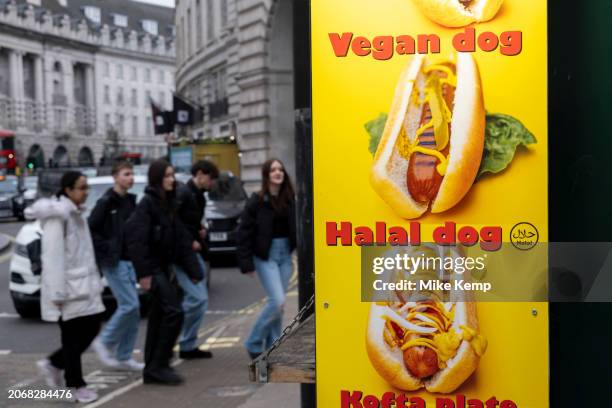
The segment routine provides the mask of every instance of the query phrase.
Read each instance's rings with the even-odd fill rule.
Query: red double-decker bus
[[[0,172],[7,174],[14,174],[17,164],[15,149],[15,133],[8,130],[4,130],[0,129]]]

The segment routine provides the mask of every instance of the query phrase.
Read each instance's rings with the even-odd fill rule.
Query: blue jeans
[[[204,279],[198,283],[194,283],[184,270],[176,264],[175,269],[178,283],[183,291],[183,297],[182,306],[184,317],[181,333],[179,339],[180,351],[187,351],[195,349],[197,345],[198,332],[208,306],[208,294],[206,284],[206,277],[207,273],[205,264],[201,256],[198,253],[197,257],[204,274]]]
[[[271,346],[274,341],[280,336],[282,328],[283,307],[285,302],[285,295],[292,272],[292,264],[289,240],[285,238],[274,238],[269,251],[268,261],[254,256],[256,272],[268,297],[267,302],[258,317],[245,344],[248,351],[252,353],[261,353]]]
[[[140,317],[139,310],[139,300],[136,285],[136,274],[131,262],[125,261],[121,261],[114,267],[101,267],[102,271],[113,294],[117,302],[117,309],[102,330],[99,336],[102,343],[108,348],[112,350],[116,348],[116,358],[120,361],[125,361],[130,359],[136,342]]]

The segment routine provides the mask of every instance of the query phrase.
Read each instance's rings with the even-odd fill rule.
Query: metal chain
[[[294,327],[299,323],[301,319],[307,311],[311,308],[314,303],[314,293],[302,308],[300,309],[295,317],[289,325],[285,328],[281,334],[267,350],[263,354],[263,359],[266,359],[271,352],[276,349],[288,334],[293,331]]]

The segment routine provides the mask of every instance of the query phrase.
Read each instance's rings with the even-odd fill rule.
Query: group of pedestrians
[[[148,172],[148,184],[140,201],[129,192],[134,182],[133,168],[129,162],[117,163],[112,170],[114,185],[96,203],[87,220],[84,215],[89,188],[86,176],[77,171],[68,171],[62,176],[60,189],[54,197],[39,200],[30,207],[27,215],[40,221],[42,232],[41,314],[44,320],[59,322],[62,347],[37,364],[48,385],[59,387],[64,376],[66,387],[73,388],[73,399],[90,403],[98,398],[97,393],[86,386],[81,367],[81,355],[91,345],[103,365],[118,370],[142,371],[143,382],[173,385],[182,383],[183,379],[171,365],[174,347],[178,342],[180,359],[212,358],[212,352],[198,349],[197,336],[208,306],[206,279],[206,229],[204,225],[205,193],[220,175],[217,167],[209,161],[199,161],[192,166],[190,179],[185,185],[176,181],[173,167],[162,158],[151,163]],[[293,187],[281,161],[273,158],[262,167],[262,189],[251,196],[241,217],[237,233],[239,266],[242,272],[252,277],[257,275],[269,299],[244,344],[251,358],[256,358],[280,336],[285,295],[292,271],[291,251],[295,248],[295,211]],[[148,292],[148,320],[143,363],[134,358],[141,309],[137,284],[142,291]],[[104,307],[101,295],[103,288],[103,275],[117,302],[116,310],[100,332]]]

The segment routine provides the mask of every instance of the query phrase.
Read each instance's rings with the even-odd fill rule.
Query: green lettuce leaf
[[[509,115],[499,114],[487,114],[486,118],[485,135],[485,141],[483,155],[477,178],[486,173],[498,173],[505,169],[513,159],[518,145],[528,146],[526,145],[537,143],[535,136],[517,119]],[[374,155],[383,132],[387,118],[387,114],[382,113],[376,118],[366,123],[365,127],[370,136],[369,150],[372,155]]]
[[[366,129],[370,136],[369,148],[370,154],[374,155],[381,138],[388,115],[385,113],[380,113],[378,117],[368,122],[364,125]]]
[[[498,173],[505,169],[511,162],[519,145],[527,146],[529,144],[538,143],[533,134],[518,120],[511,116],[503,114],[487,114],[486,119],[485,137],[484,150],[480,168],[478,174],[479,177],[488,172],[493,173]]]

